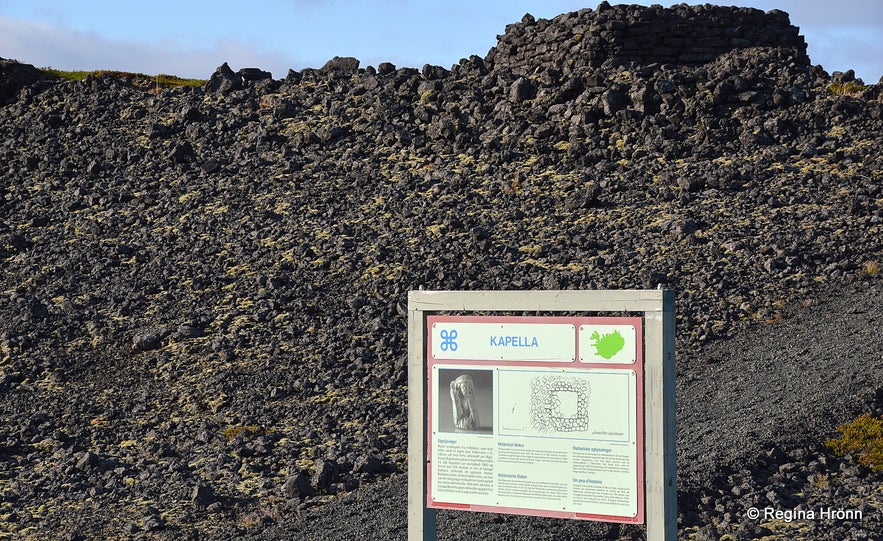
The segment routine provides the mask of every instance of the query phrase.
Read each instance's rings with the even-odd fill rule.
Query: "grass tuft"
[[[854,82],[849,82],[845,83],[832,83],[827,88],[828,92],[835,95],[846,96],[857,96],[865,89],[864,85]]]

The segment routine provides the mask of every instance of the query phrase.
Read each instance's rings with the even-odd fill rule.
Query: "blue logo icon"
[[[450,350],[452,352],[456,351],[458,347],[456,340],[458,334],[458,330],[450,330],[442,329],[440,332],[441,339],[440,348],[442,351],[446,351]]]

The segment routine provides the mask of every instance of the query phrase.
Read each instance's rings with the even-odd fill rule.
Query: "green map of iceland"
[[[592,341],[591,345],[595,348],[596,354],[608,360],[622,350],[625,344],[625,340],[622,335],[618,330],[600,336],[597,330],[591,334],[590,338]]]

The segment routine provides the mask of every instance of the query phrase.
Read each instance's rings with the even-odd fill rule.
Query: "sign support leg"
[[[677,541],[676,436],[675,415],[675,310],[674,291],[663,291],[663,301],[660,310],[646,311],[645,324],[645,423],[646,515],[647,541]]]
[[[426,384],[425,363],[423,358],[425,338],[425,313],[420,310],[409,310],[408,325],[408,491],[408,541],[437,541],[436,520],[436,511],[426,507],[426,444],[427,440],[426,427]]]

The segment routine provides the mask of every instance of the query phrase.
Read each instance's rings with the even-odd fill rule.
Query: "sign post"
[[[649,541],[676,540],[676,511],[674,405],[674,294],[669,290],[636,291],[416,291],[409,294],[409,541],[436,541],[436,508],[629,523],[646,523]],[[560,316],[449,315],[445,314],[508,312],[628,313],[626,317]]]

